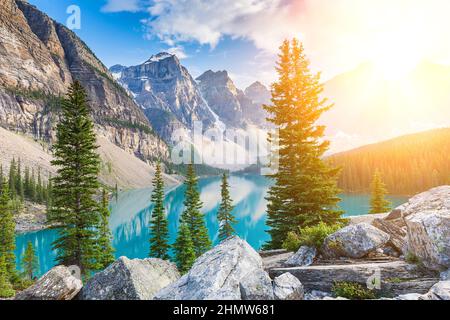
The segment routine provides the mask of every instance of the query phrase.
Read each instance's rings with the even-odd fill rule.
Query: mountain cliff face
[[[260,126],[266,126],[266,114],[261,105],[270,101],[270,93],[265,86],[258,82],[256,82],[243,91],[236,87],[226,71],[219,71],[215,72],[208,70],[196,79],[199,83],[199,86],[203,96],[213,111],[218,114],[221,120],[228,125],[234,127],[244,127],[248,124],[254,124]]]
[[[79,80],[87,91],[97,132],[121,148],[144,160],[149,160],[159,157],[167,157],[168,153],[167,145],[153,133],[151,126],[145,115],[125,90],[116,82],[111,74],[86,45],[71,31],[64,26],[54,21],[27,2],[18,0],[0,0],[1,9],[0,16],[0,125],[8,130],[23,133],[50,143],[54,138],[60,100],[73,80]]]
[[[193,128],[193,122],[198,120],[203,122],[203,126],[206,128],[214,124],[217,117],[211,110],[203,98],[194,80],[186,69],[180,63],[176,56],[168,53],[159,53],[140,65],[123,68],[116,66],[110,71],[115,73],[117,78],[123,86],[133,94],[136,102],[140,105],[151,122],[155,123],[158,122],[161,129],[157,132],[167,140],[171,139],[167,127],[185,127],[189,129]],[[162,118],[157,118],[154,116],[163,114],[167,115]]]
[[[228,125],[235,126],[240,126],[242,121],[242,108],[238,96],[241,92],[241,91],[237,89],[233,82],[228,75],[227,71],[219,71],[215,72],[208,70],[195,79],[198,81],[200,90],[203,96],[213,111],[219,116],[222,121]]]

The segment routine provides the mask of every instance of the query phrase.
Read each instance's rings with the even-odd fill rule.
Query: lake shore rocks
[[[88,281],[81,291],[79,299],[84,300],[151,300],[156,292],[179,279],[180,275],[176,267],[173,263],[163,260],[154,258],[142,259],[135,259],[131,260],[125,257],[121,257],[103,271],[96,274]]]
[[[371,279],[379,279],[381,293],[390,296],[395,296],[415,292],[422,294],[426,293],[433,285],[439,281],[438,277],[431,274],[425,273],[417,266],[401,261],[380,262],[360,261],[362,262],[349,264],[344,262],[340,264],[335,264],[313,265],[304,267],[276,268],[270,270],[269,275],[274,278],[288,272],[297,278],[302,284],[307,292],[315,291],[331,292],[335,281],[344,282],[359,283],[365,287]]]
[[[316,248],[312,247],[305,246],[301,246],[297,252],[293,255],[288,258],[284,263],[284,265],[289,267],[298,266],[307,266],[311,265],[314,261],[315,257],[316,259],[317,252]]]
[[[304,300],[304,289],[302,283],[294,276],[288,272],[274,278],[273,283],[273,292],[275,300]]]
[[[252,290],[248,289],[248,284],[259,287],[261,292],[271,292],[271,283],[261,274],[264,272],[262,260],[259,254],[245,241],[235,236],[224,241],[198,258],[189,272],[177,281],[157,293],[154,299],[165,300],[205,300],[218,299],[239,300],[243,298],[241,290],[242,286],[245,287],[244,296],[251,295]]]
[[[441,281],[437,283],[429,290],[429,292],[419,298],[419,300],[450,300],[450,281]]]
[[[337,231],[326,238],[321,250],[323,255],[328,258],[337,258],[342,257],[357,258],[361,258],[381,247],[382,247],[388,242],[390,238],[388,234],[367,223],[358,223],[349,225]]]
[[[69,268],[65,266],[56,266],[45,274],[33,285],[27,289],[18,293],[14,299],[17,300],[72,300],[80,291],[83,285],[81,280],[74,276]]]

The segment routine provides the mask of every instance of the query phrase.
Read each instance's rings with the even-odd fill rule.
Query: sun
[[[382,77],[386,80],[397,81],[408,76],[417,66],[421,61],[421,57],[420,52],[413,42],[408,41],[408,39],[403,36],[396,35],[386,36],[378,46],[377,54],[373,58],[376,69],[381,77]]]
[[[415,69],[422,59],[422,55],[421,48],[417,46],[417,41],[413,39],[410,32],[394,32],[390,33],[385,33],[379,37],[377,44],[374,50],[374,54],[372,58],[376,70],[380,76],[389,81],[399,81],[406,78]]]

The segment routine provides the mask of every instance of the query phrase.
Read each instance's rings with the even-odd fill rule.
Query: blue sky
[[[125,11],[117,12],[105,12],[105,6],[108,0],[29,0],[29,2],[46,13],[52,18],[61,23],[65,24],[69,15],[65,12],[70,5],[78,5],[81,10],[81,30],[74,30],[89,46],[102,61],[105,65],[109,67],[115,64],[132,65],[140,64],[153,54],[175,48],[182,48],[183,54],[182,64],[186,66],[194,77],[209,69],[215,70],[227,70],[238,86],[243,88],[257,79],[267,83],[267,79],[259,79],[255,75],[254,66],[248,62],[253,61],[261,56],[261,50],[255,47],[251,41],[240,39],[233,39],[229,36],[223,36],[218,44],[213,48],[208,44],[201,44],[195,41],[183,41],[182,45],[168,45],[167,42],[149,34],[141,20],[152,18],[146,11],[129,12]]]
[[[118,63],[126,65],[140,64],[156,52],[170,50],[181,53],[182,63],[190,70],[194,77],[209,69],[229,71],[232,78],[241,89],[257,79],[268,85],[275,79],[274,64],[279,46],[284,39],[295,37],[302,41],[314,71],[322,71],[323,80],[327,80],[341,73],[354,69],[363,63],[370,61],[384,69],[410,69],[423,60],[439,63],[450,64],[450,42],[444,40],[450,37],[449,1],[437,0],[275,0],[28,0],[58,21],[64,23],[67,19],[66,9],[70,5],[78,5],[81,9],[81,30],[74,30],[108,66]]]

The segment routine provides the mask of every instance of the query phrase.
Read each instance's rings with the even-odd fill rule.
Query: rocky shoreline
[[[96,274],[84,284],[72,274],[68,267],[58,266],[49,271],[31,287],[17,294],[16,299],[23,300],[34,299],[127,300],[203,300],[207,299],[222,300],[344,300],[349,299],[410,300],[450,300],[450,186],[442,186],[412,197],[408,202],[386,215],[377,215],[361,222],[356,220],[326,238],[321,248],[301,247],[296,253],[279,250],[257,252],[245,241],[236,236],[229,238],[198,258],[188,273],[181,276],[173,263],[158,259],[136,259],[120,258],[103,271]],[[361,297],[345,297],[344,290],[335,290],[338,283],[359,293]]]
[[[47,223],[46,210],[46,206],[39,204],[25,201],[23,207],[15,217],[15,224],[16,222],[15,232],[18,234],[43,230],[52,226]]]

